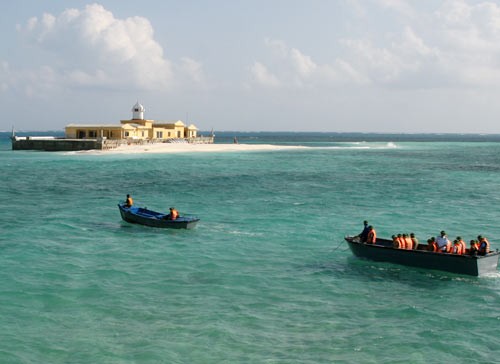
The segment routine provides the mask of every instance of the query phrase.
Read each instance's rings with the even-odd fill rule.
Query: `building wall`
[[[103,137],[114,140],[127,139],[134,139],[147,140],[156,139],[165,140],[177,138],[197,138],[197,129],[192,126],[187,127],[180,121],[173,123],[168,123],[155,124],[150,120],[121,120],[121,126],[87,125],[68,125],[65,129],[65,136],[69,139],[94,139]]]
[[[65,129],[65,137],[69,139],[94,139],[104,137],[108,139],[123,139],[123,129],[120,127],[89,126],[88,126],[67,126]]]
[[[27,137],[25,138],[12,138],[12,150],[30,150],[53,151],[75,151],[84,150],[103,149],[103,143],[97,140],[56,139],[39,139]]]

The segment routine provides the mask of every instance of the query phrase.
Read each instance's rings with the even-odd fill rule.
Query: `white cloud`
[[[255,62],[250,69],[253,76],[253,84],[268,87],[275,87],[280,86],[285,87],[304,88],[317,86],[321,85],[355,83],[367,83],[366,78],[357,71],[348,61],[341,59],[337,59],[331,64],[320,64],[311,56],[304,53],[299,49],[290,47],[284,42],[280,40],[274,40],[267,38],[264,43],[271,52],[272,61],[269,66],[261,62]]]
[[[435,15],[436,24],[441,24],[437,32],[441,43],[441,49],[443,56],[443,67],[449,71],[457,81],[465,85],[476,86],[497,86],[500,81],[500,73],[499,69],[500,59],[500,8],[497,4],[490,2],[485,2],[474,5],[470,5],[464,1],[457,0],[455,1],[447,1],[442,8]]]
[[[25,27],[19,27],[19,30],[29,42],[53,58],[51,65],[57,83],[66,86],[93,86],[119,89],[125,87],[153,90],[168,87],[173,81],[172,63],[164,57],[162,48],[154,38],[154,31],[149,21],[142,17],[134,17],[123,19],[118,19],[101,5],[94,4],[86,6],[83,10],[69,9],[56,16],[46,13],[40,18],[30,18]]]
[[[154,40],[152,27],[147,19],[139,17],[128,18],[123,20],[115,18],[112,13],[99,4],[86,5],[83,10],[71,9],[66,10],[56,17],[47,13],[39,20],[35,18],[29,20],[27,26],[21,30],[26,37],[41,48],[57,54],[59,58],[58,69],[54,71],[70,85],[87,86],[120,87],[128,86],[146,89],[153,89],[166,86],[171,81],[172,73],[170,61],[164,58],[162,47]]]
[[[38,96],[42,98],[48,98],[51,91],[57,88],[56,81],[57,78],[53,69],[48,66],[41,66],[35,69],[20,71],[12,68],[8,62],[4,61],[0,63],[0,91],[4,92],[13,91],[19,94],[23,94],[31,98],[32,97]]]
[[[396,14],[405,14],[406,23],[399,31],[371,34],[369,28],[365,33],[365,37],[337,39],[338,53],[334,60],[322,64],[298,48],[291,48],[283,41],[266,39],[265,44],[270,51],[271,62],[258,62],[261,68],[280,79],[282,84],[291,87],[314,87],[322,85],[337,85],[342,84],[363,85],[370,84],[386,87],[423,88],[496,86],[500,81],[500,6],[491,2],[483,2],[472,5],[463,0],[452,0],[444,2],[436,12],[419,16],[416,10],[402,0],[376,0],[374,4],[395,10]],[[360,6],[358,2],[353,0],[352,4]]]
[[[271,87],[276,87],[280,86],[280,82],[278,78],[267,69],[263,64],[259,62],[255,62],[251,68],[251,72],[256,83],[264,86]]]
[[[414,9],[409,5],[407,1],[403,0],[377,0],[378,3],[383,7],[391,9],[402,15],[409,17],[413,17],[416,15]]]
[[[185,76],[192,81],[198,85],[206,85],[206,78],[203,69],[203,65],[199,62],[188,57],[183,57],[181,60],[180,69]]]
[[[316,71],[318,67],[315,63],[310,56],[305,55],[297,49],[292,49],[290,52],[290,57],[293,63],[294,68],[296,69],[299,74],[305,77],[309,76]]]

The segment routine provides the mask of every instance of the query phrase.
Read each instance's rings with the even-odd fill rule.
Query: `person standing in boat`
[[[452,246],[451,242],[448,238],[445,231],[441,231],[439,237],[437,237],[436,242],[438,246],[440,252],[445,253],[450,253],[452,250]]]
[[[127,194],[125,204],[126,207],[129,208],[133,206],[133,200],[131,196],[129,195],[131,194]]]
[[[376,242],[376,232],[372,225],[368,227],[368,232],[366,242],[368,244],[375,244]]]

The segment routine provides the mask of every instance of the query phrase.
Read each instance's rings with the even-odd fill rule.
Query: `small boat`
[[[155,212],[146,208],[138,207],[134,206],[130,207],[125,206],[123,203],[119,203],[118,205],[122,219],[128,222],[152,227],[182,229],[190,229],[194,228],[200,219],[195,216],[186,215],[180,216],[174,220],[170,220],[168,213]]]
[[[419,244],[416,250],[409,250],[393,248],[392,240],[376,238],[376,244],[368,244],[360,242],[359,237],[345,237],[349,247],[354,255],[358,257],[376,261],[380,261],[415,267],[445,271],[464,275],[479,276],[491,273],[497,272],[498,263],[500,254],[500,251],[492,251],[486,255],[480,255],[474,256],[432,252],[426,250],[427,245]]]

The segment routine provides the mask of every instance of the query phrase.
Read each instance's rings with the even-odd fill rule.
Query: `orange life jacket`
[[[471,254],[475,254],[473,253],[478,251],[478,245],[477,243],[473,243],[472,245],[471,243],[469,250],[468,248],[468,253]]]
[[[130,197],[128,197],[126,201],[126,205],[127,207],[131,207],[133,204],[133,199]]]
[[[393,247],[399,249],[403,248],[402,247],[402,244],[400,240],[400,239],[397,238],[397,237],[393,239]]]
[[[372,230],[368,232],[367,239],[367,243],[375,244],[376,242],[376,233],[375,229],[372,229]]]
[[[450,240],[447,240],[446,245],[442,246],[439,250],[440,252],[445,253],[452,253],[453,251],[453,245]]]
[[[462,240],[460,240],[459,243],[461,247],[461,251],[462,253],[461,252],[462,255],[465,254],[466,250],[466,243]]]
[[[465,246],[463,241],[460,241],[455,244],[454,245],[453,249],[453,253],[457,255],[463,255],[465,252]]]
[[[414,249],[413,248],[413,242],[410,237],[403,238],[405,239],[405,249],[410,250]]]
[[[482,238],[479,244],[479,246],[478,248],[480,253],[484,253],[485,254],[489,253],[490,249],[490,245],[489,241],[485,238]]]
[[[176,220],[178,218],[179,214],[177,210],[176,209],[172,209],[171,212],[171,220]]]
[[[438,252],[438,246],[436,242],[434,241],[430,243],[429,247],[429,251],[434,252]]]
[[[406,243],[403,237],[398,237],[396,238],[399,243],[399,247],[397,248],[404,249],[406,248]]]

